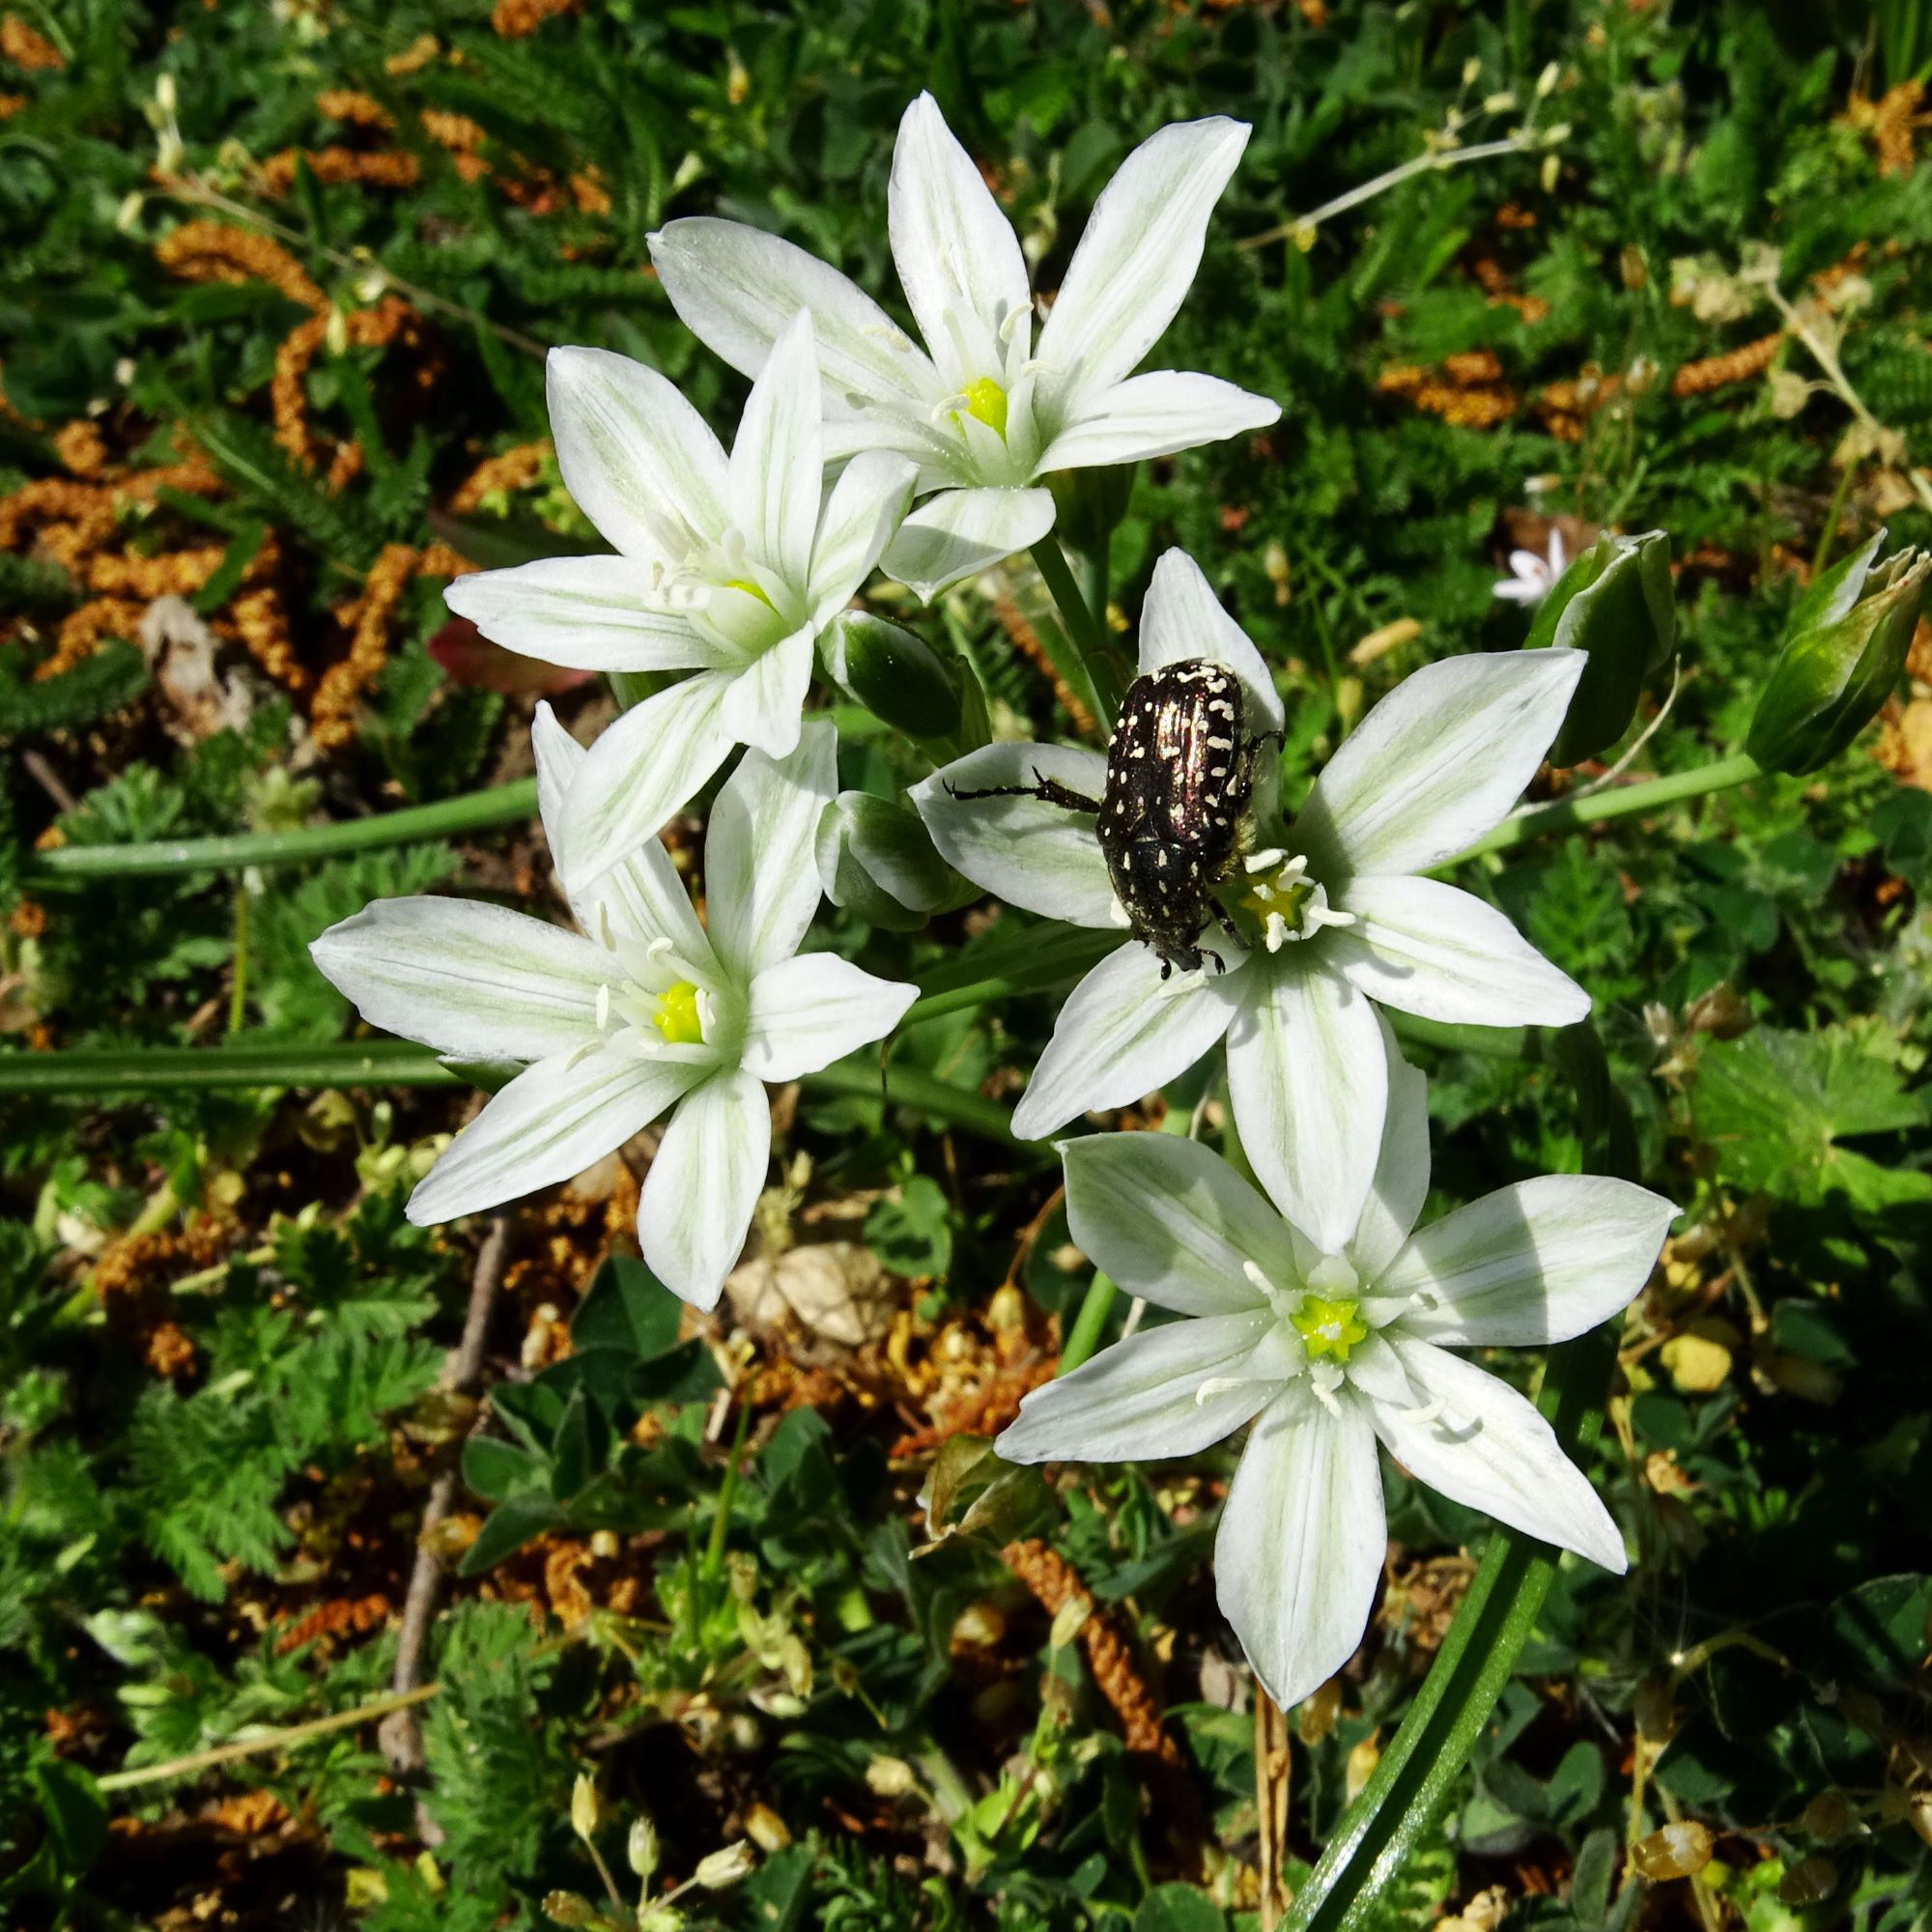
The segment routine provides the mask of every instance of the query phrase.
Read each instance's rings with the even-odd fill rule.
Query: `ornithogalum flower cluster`
[[[1378,1440],[1418,1479],[1613,1570],[1623,1546],[1608,1513],[1523,1397],[1451,1349],[1545,1346],[1611,1317],[1644,1283],[1671,1208],[1628,1182],[1562,1176],[1519,1183],[1416,1230],[1431,1173],[1423,1079],[1398,1053],[1386,1013],[1472,1026],[1570,1025],[1591,1003],[1487,900],[1431,876],[1509,810],[1561,729],[1587,658],[1562,648],[1453,658],[1427,666],[1381,699],[1289,810],[1279,779],[1285,710],[1267,661],[1179,550],[1159,557],[1140,611],[1132,748],[997,743],[963,723],[951,761],[900,800],[839,793],[836,724],[811,711],[816,668],[843,682],[840,616],[879,570],[923,600],[1056,539],[1051,475],[1160,456],[1272,423],[1278,407],[1208,374],[1140,367],[1181,305],[1248,130],[1222,118],[1166,127],[1131,153],[1100,196],[1047,304],[993,191],[925,95],[901,121],[889,187],[890,244],[919,341],[842,274],[777,236],[712,217],[673,220],[650,242],[657,275],[691,331],[753,383],[730,450],[664,374],[600,348],[556,349],[548,365],[552,425],[562,479],[611,554],[546,558],[460,580],[447,601],[497,643],[547,663],[642,678],[649,689],[585,750],[540,705],[532,732],[542,820],[575,928],[460,898],[381,900],[320,938],[314,959],[371,1023],[508,1074],[415,1191],[413,1219],[450,1221],[564,1179],[617,1148],[647,1161],[637,1234],[658,1278],[699,1308],[715,1304],[770,1177],[769,1092],[887,1037],[917,994],[810,942],[825,874],[838,889],[840,825],[921,879],[924,907],[961,903],[958,875],[1024,911],[1122,935],[1069,996],[1012,1121],[1023,1139],[1137,1101],[1216,1052],[1252,1184],[1202,1146],[1170,1135],[1091,1133],[1065,1146],[1067,1210],[1075,1242],[1120,1283],[1173,1315],[1034,1394],[997,1446],[1019,1462],[1183,1456],[1252,1429],[1219,1527],[1220,1599],[1263,1684],[1291,1702],[1343,1664],[1361,1635],[1384,1556]],[[1186,873],[1185,930],[1154,929],[1117,864],[1129,789],[1153,867]],[[711,806],[693,895],[658,835],[735,757]],[[1213,695],[1190,724],[1185,693]]]

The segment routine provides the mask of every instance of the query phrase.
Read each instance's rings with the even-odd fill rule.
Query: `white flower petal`
[[[712,217],[689,217],[672,222],[648,238],[652,262],[679,318],[708,348],[746,376],[757,376],[773,344],[802,307],[811,316],[828,414],[850,412],[857,403],[872,402],[924,412],[946,393],[932,363],[874,301],[843,275],[789,242],[747,225]]]
[[[1080,395],[1074,419],[1060,425],[1038,461],[1037,473],[1149,460],[1265,427],[1280,419],[1280,405],[1205,373],[1153,371]]]
[[[819,372],[810,314],[802,309],[786,326],[753,384],[729,460],[728,486],[731,516],[753,555],[779,570],[789,583],[803,590],[810,577],[813,540],[819,513],[823,466]]]
[[[1349,1245],[1349,1257],[1365,1282],[1376,1284],[1391,1259],[1401,1250],[1425,1204],[1432,1175],[1426,1076],[1404,1060],[1385,1020],[1380,1025],[1387,1070],[1387,1105],[1375,1177],[1363,1212]]]
[[[1323,936],[1338,967],[1366,995],[1401,1010],[1454,1024],[1492,1026],[1568,1025],[1588,1015],[1590,995],[1535,951],[1502,913],[1473,895],[1437,880],[1405,876],[1356,876],[1335,895],[1335,905],[1355,917],[1354,926]]]
[[[1586,657],[1580,651],[1545,650],[1465,655],[1427,665],[1402,682],[1375,707],[1323,769],[1296,820],[1297,838],[1327,862],[1319,871],[1385,874],[1423,871],[1451,856],[1496,824],[1527,784],[1560,727]]]
[[[581,928],[594,939],[602,939],[607,922],[611,935],[647,943],[661,936],[669,938],[680,956],[701,965],[712,960],[710,946],[670,856],[655,835],[642,840],[630,855],[603,874],[587,892],[571,893],[562,858],[556,858],[557,870]],[[540,811],[556,857],[556,828],[561,828],[568,788],[588,754],[556,719],[548,701],[538,701],[532,721],[532,742],[537,769]]]
[[[1317,956],[1304,962],[1293,947],[1251,972],[1228,1043],[1230,1095],[1248,1162],[1276,1207],[1325,1254],[1340,1254],[1356,1231],[1375,1177],[1383,1132],[1387,1088],[1386,1048],[1374,1008]],[[1315,944],[1322,948],[1333,935],[1324,931]]]
[[[952,134],[929,93],[922,93],[907,108],[899,126],[889,185],[889,225],[893,253],[908,303],[944,381],[952,387],[980,376],[998,376],[1005,365],[998,330],[1007,313],[1030,307],[1029,274],[1016,236],[970,156]]]
[[[1540,1539],[1576,1551],[1619,1575],[1628,1568],[1621,1533],[1588,1480],[1564,1454],[1550,1427],[1525,1398],[1488,1372],[1427,1343],[1391,1335],[1390,1340],[1425,1406],[1406,1411],[1376,1406],[1374,1426],[1392,1455],[1417,1479],[1456,1501]]]
[[[1054,507],[1051,493],[1044,489],[976,488],[942,492],[903,520],[880,559],[884,572],[928,602],[954,583],[980,573],[1032,547],[1053,526]]]
[[[973,882],[1013,905],[1066,923],[1103,929],[1118,926],[1117,905],[1106,866],[1095,838],[1094,817],[1033,797],[955,798],[946,787],[962,791],[1035,783],[1037,775],[1097,802],[1106,782],[1106,759],[1102,753],[1078,748],[1024,743],[996,743],[966,754],[912,787],[910,793],[941,856]]]
[[[566,797],[561,840],[553,844],[570,891],[582,892],[612,866],[631,856],[692,798],[723,761],[734,741],[720,713],[732,680],[723,673],[706,671],[639,702],[607,727],[591,748]]]
[[[749,751],[716,799],[706,836],[704,869],[709,935],[717,954],[744,983],[795,953],[819,905],[822,889],[813,855],[817,823],[837,788],[837,733],[830,720],[811,720],[802,727],[796,749],[781,761]]]
[[[795,746],[812,670],[814,631],[809,624],[765,649],[728,682],[719,716],[721,725],[733,741],[749,744],[774,757],[785,757]]]
[[[548,408],[559,467],[572,497],[608,542],[628,556],[675,564],[690,550],[689,533],[716,540],[726,524],[727,468],[724,450],[704,420],[663,375],[628,357],[589,347],[553,349],[547,360]]]
[[[1037,358],[1049,369],[1057,394],[1072,399],[1126,377],[1164,331],[1190,287],[1200,262],[1208,220],[1242,152],[1250,131],[1244,124],[1218,117],[1165,127],[1130,154],[1098,198],[1037,345]]]
[[[1378,1593],[1388,1544],[1374,1433],[1363,1404],[1344,1397],[1332,1412],[1300,1387],[1288,1392],[1263,1412],[1240,1461],[1222,1514],[1215,1548],[1217,1596],[1257,1675],[1279,1707],[1289,1709],[1338,1672],[1359,1645]]]
[[[478,1117],[459,1133],[408,1202],[408,1218],[419,1225],[432,1225],[500,1205],[575,1176],[614,1150],[659,1116],[700,1073],[682,1063],[646,1062],[606,1048],[579,1062],[573,1054],[552,1056],[526,1068],[490,1099]]]
[[[645,564],[622,555],[547,557],[515,567],[476,573],[453,581],[443,594],[450,611],[474,623],[484,636],[513,651],[548,663],[593,670],[676,670],[710,668],[725,660],[721,647],[698,633],[686,616],[652,606]]]
[[[1551,1344],[1583,1333],[1626,1307],[1645,1286],[1675,1210],[1671,1202],[1627,1181],[1602,1176],[1543,1176],[1502,1188],[1419,1231],[1379,1275],[1377,1295],[1416,1294],[1421,1301],[1398,1318],[1401,1331],[1436,1343],[1469,1346]]]
[[[1156,563],[1143,607],[1137,668],[1142,676],[1169,665],[1206,659],[1225,665],[1240,680],[1247,702],[1246,729],[1251,736],[1283,728],[1284,707],[1265,663],[1248,636],[1223,609],[1201,569],[1190,555],[1177,548],[1166,551]]]
[[[1107,1349],[1079,1369],[1030,1392],[1021,1402],[1019,1417],[994,1440],[996,1453],[1009,1463],[1151,1461],[1194,1455],[1243,1426],[1280,1390],[1253,1358],[1274,1324],[1271,1313],[1264,1309],[1175,1321],[1135,1335]]]
[[[1021,1139],[1039,1139],[1080,1114],[1130,1104],[1187,1070],[1222,1037],[1236,1010],[1246,953],[1236,953],[1225,976],[1209,968],[1161,980],[1161,960],[1145,945],[1129,941],[1088,972],[1063,1007],[1054,1033],[1013,1118],[1013,1132]]]
[[[763,1085],[751,1071],[723,1068],[682,1097],[647,1172],[639,1206],[638,1230],[642,1256],[659,1279],[684,1299],[704,1310],[716,1305],[724,1278],[742,1252],[755,1205],[765,1183],[770,1152],[770,1104]]]
[[[890,1033],[919,995],[914,985],[882,980],[831,953],[818,952],[783,959],[760,971],[751,982],[748,1029],[741,1063],[762,1081],[778,1084],[819,1069]]]
[[[843,609],[870,574],[909,508],[917,473],[917,465],[903,456],[876,449],[863,452],[846,465],[826,500],[813,550],[808,598],[814,621],[821,624]]]
[[[595,996],[611,973],[610,956],[588,940],[516,911],[478,902],[422,896],[378,900],[322,934],[309,949],[319,971],[355,1005],[367,1022],[457,1058],[536,1060],[595,1040]]]
[[[1265,1297],[1247,1273],[1251,1264],[1278,1286],[1291,1286],[1298,1275],[1287,1225],[1258,1192],[1211,1150],[1168,1132],[1098,1134],[1069,1142],[1064,1149],[1066,1212],[1072,1240],[1094,1264],[1131,1293],[1187,1316],[1206,1317],[1266,1308]]]

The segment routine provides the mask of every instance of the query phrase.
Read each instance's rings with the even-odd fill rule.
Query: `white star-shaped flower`
[[[1627,1562],[1617,1524],[1529,1401],[1449,1349],[1545,1345],[1569,1339],[1608,1319],[1641,1291],[1674,1209],[1664,1199],[1625,1181],[1600,1177],[1543,1177],[1504,1188],[1411,1235],[1431,1176],[1424,1079],[1385,1044],[1389,1107],[1372,1195],[1341,1242],[1318,1241],[1200,1144],[1162,1133],[1099,1135],[1065,1148],[1068,1226],[1081,1250],[1128,1291],[1184,1319],[1142,1331],[1030,1395],[994,1447],[1011,1463],[1189,1458],[1254,1420],[1220,1522],[1215,1552],[1219,1599],[1261,1682],[1287,1708],[1332,1677],[1357,1647],[1374,1605],[1387,1549],[1377,1440],[1415,1478],[1457,1501],[1621,1574]]]
[[[744,224],[709,217],[678,219],[649,239],[654,266],[681,320],[717,354],[745,374],[757,375],[795,310],[811,312],[826,389],[828,457],[892,448],[918,463],[920,494],[941,493],[906,520],[886,556],[885,569],[925,597],[1038,541],[1053,526],[1054,505],[1040,479],[1056,471],[1159,456],[1265,426],[1279,418],[1278,405],[1202,373],[1164,371],[1131,374],[1178,312],[1199,267],[1208,220],[1245,146],[1247,126],[1222,117],[1168,126],[1132,152],[1100,196],[1036,343],[1029,269],[1011,225],[929,95],[921,94],[900,121],[889,190],[890,241],[905,297],[925,343],[923,350],[846,277],[791,243]]]
[[[598,671],[695,672],[629,710],[601,735],[571,796],[569,837],[580,874],[588,879],[630,854],[693,796],[739,742],[782,758],[796,746],[818,633],[865,582],[910,501],[916,468],[907,458],[881,450],[858,456],[824,493],[819,372],[810,318],[794,306],[753,390],[729,458],[701,417],[664,376],[622,355],[583,347],[554,350],[548,361],[548,401],[560,470],[575,501],[618,554],[554,557],[459,579],[444,592],[449,608],[504,647],[551,663]]]
[[[1588,1014],[1589,995],[1529,946],[1501,913],[1470,894],[1422,875],[1497,823],[1528,781],[1560,726],[1585,659],[1580,651],[1546,650],[1456,657],[1421,668],[1383,699],[1333,756],[1291,824],[1280,818],[1273,747],[1257,751],[1252,843],[1216,893],[1238,942],[1210,925],[1200,943],[1220,961],[1168,976],[1151,949],[1130,940],[1094,968],[1069,996],[1012,1122],[1021,1138],[1041,1138],[1084,1112],[1127,1105],[1174,1079],[1227,1037],[1230,1097],[1253,1166],[1287,1213],[1330,1250],[1349,1237],[1369,1192],[1383,1126],[1385,1066],[1374,1002],[1440,1021],[1492,1026],[1571,1023]],[[1091,819],[1029,796],[964,800],[952,791],[1033,783],[1037,773],[1095,800],[1105,791],[1108,759],[1090,750],[1007,742],[975,751],[912,791],[940,853],[967,878],[1014,904],[1065,923],[1101,928],[1125,924]],[[1217,661],[1239,677],[1251,737],[1281,730],[1283,709],[1258,650],[1220,607],[1195,562],[1177,549],[1159,559],[1142,614],[1139,674],[1184,661]]]
[[[1567,551],[1560,529],[1551,524],[1547,555],[1521,549],[1513,550],[1509,559],[1512,577],[1494,582],[1492,594],[1495,599],[1534,607],[1546,599],[1568,566]]]
[[[769,1166],[770,1122],[766,1088],[815,1070],[892,1031],[917,989],[877,979],[829,952],[798,953],[821,897],[812,851],[817,820],[836,788],[836,732],[828,720],[808,723],[785,759],[749,752],[715,802],[704,851],[707,923],[700,924],[668,853],[654,837],[593,880],[577,865],[563,827],[565,795],[586,756],[543,704],[534,722],[540,810],[581,935],[501,906],[429,896],[381,900],[326,932],[310,949],[319,968],[372,1023],[461,1061],[528,1063],[454,1140],[409,1202],[410,1218],[425,1225],[482,1210],[574,1176],[670,1110],[639,1207],[639,1238],[646,1263],[681,1297],[709,1309],[740,1251]]]

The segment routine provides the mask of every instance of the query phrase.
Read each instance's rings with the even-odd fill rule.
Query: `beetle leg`
[[[1001,796],[1027,796],[1070,811],[1097,814],[1101,808],[1100,801],[1093,799],[1042,775],[1036,769],[1034,785],[1006,785],[961,790],[948,781],[943,781],[945,790],[957,801],[969,801]]]
[[[1248,942],[1224,909],[1217,912],[1217,919],[1220,925],[1230,938],[1244,951],[1251,950]]]

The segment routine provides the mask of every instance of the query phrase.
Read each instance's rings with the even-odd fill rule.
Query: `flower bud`
[[[1866,545],[1810,584],[1794,611],[1785,645],[1759,697],[1747,740],[1746,750],[1764,767],[1797,775],[1815,771],[1842,752],[1878,711],[1899,681],[1932,568],[1932,556],[1908,547],[1874,568],[1872,561],[1886,533],[1882,528]]]
[[[1713,1835],[1707,1827],[1696,1820],[1669,1824],[1637,1841],[1631,1849],[1631,1863],[1640,1876],[1655,1883],[1693,1876],[1710,1862],[1714,1847]]]
[[[592,1926],[597,1917],[594,1906],[580,1894],[556,1889],[547,1894],[542,1902],[545,1915],[554,1924],[570,1928],[584,1928]]]
[[[657,1868],[660,1858],[659,1840],[653,1822],[648,1816],[639,1815],[631,1826],[627,1841],[627,1861],[633,1874],[647,1887]]]
[[[1583,650],[1589,657],[1549,760],[1558,767],[1574,764],[1616,743],[1632,723],[1644,679],[1670,661],[1675,645],[1674,611],[1667,538],[1662,530],[1630,537],[1606,534],[1571,565],[1540,607],[1524,648],[1554,646]]]
[[[587,1841],[595,1835],[600,1818],[600,1806],[593,1779],[586,1774],[580,1774],[574,1781],[571,1804],[571,1827],[579,1837]]]
[[[963,717],[961,670],[955,671],[919,637],[902,627],[865,612],[847,611],[833,619],[821,638],[824,660],[831,677],[858,702],[889,725],[919,741],[951,740],[960,729]]]
[[[1124,517],[1132,492],[1136,468],[1135,464],[1088,468],[1055,472],[1046,479],[1056,505],[1056,529],[1064,541],[1084,554],[1096,554]]]
[[[741,1840],[701,1860],[694,1874],[694,1881],[698,1887],[713,1890],[725,1889],[739,1882],[754,1868],[755,1855],[749,1841]]]
[[[832,801],[821,814],[816,837],[815,859],[823,889],[836,905],[852,910],[873,926],[895,931],[912,931],[924,925],[932,913],[970,902],[980,894],[940,857],[917,810],[903,800],[887,800],[858,791],[844,791]]]
[[[1776,1896],[1781,1903],[1802,1907],[1821,1903],[1837,1889],[1838,1871],[1833,1860],[1814,1854],[1799,1861],[1789,1868],[1776,1889]]]

